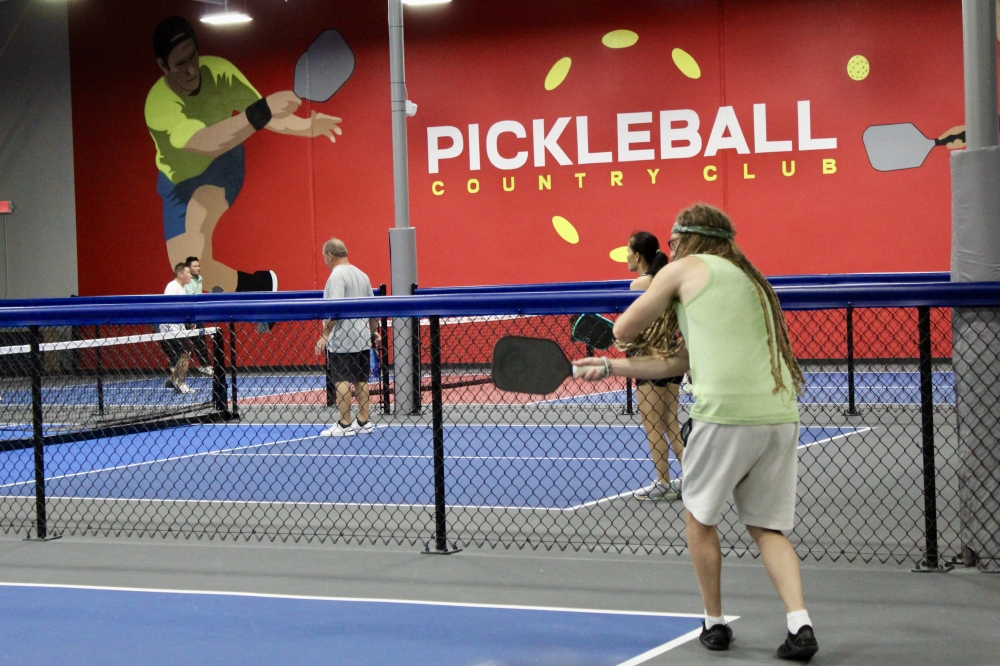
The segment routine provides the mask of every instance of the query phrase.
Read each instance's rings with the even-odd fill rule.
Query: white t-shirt
[[[164,295],[186,295],[185,288],[176,281],[178,280],[172,280],[165,286]],[[161,333],[182,331],[186,329],[183,324],[160,324],[159,329]]]
[[[372,289],[368,276],[354,265],[342,264],[333,268],[325,286],[324,299],[372,297]],[[371,334],[368,319],[348,319],[338,321],[328,339],[327,348],[332,353],[356,353],[370,349]]]

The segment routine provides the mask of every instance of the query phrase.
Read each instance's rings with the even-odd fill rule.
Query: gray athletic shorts
[[[717,525],[731,493],[734,498],[740,520],[745,525],[789,532],[794,525],[797,476],[799,423],[767,425],[726,425],[694,421],[683,456],[682,498],[685,508],[703,525]]]

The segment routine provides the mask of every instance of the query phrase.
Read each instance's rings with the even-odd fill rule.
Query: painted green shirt
[[[164,79],[160,78],[150,90],[145,105],[145,121],[157,148],[156,162],[159,169],[175,184],[204,173],[214,158],[183,151],[184,147],[197,132],[232,116],[234,112],[241,112],[262,97],[233,64],[220,57],[200,56],[201,87],[197,95],[185,97],[179,96],[169,88]]]
[[[689,353],[694,403],[690,418],[711,423],[741,425],[759,425],[798,422],[799,416],[794,389],[787,365],[781,360],[782,377],[786,388],[775,394],[764,317],[771,318],[770,312],[763,309],[754,284],[744,272],[728,260],[714,255],[695,255],[708,267],[710,276],[706,285],[685,304],[674,303],[679,325]]]

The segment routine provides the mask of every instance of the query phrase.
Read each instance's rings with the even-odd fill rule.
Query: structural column
[[[1000,124],[998,120],[997,41],[995,0],[963,0],[964,70],[966,121],[966,150],[951,153],[953,219],[951,275],[955,282],[1000,281]],[[1000,391],[1000,307],[954,309],[953,314],[953,353],[959,447],[958,451],[961,533],[965,563],[977,562],[981,570],[1000,572]]]
[[[393,295],[409,295],[413,284],[418,283],[415,231],[410,225],[408,182],[408,151],[407,146],[405,64],[404,55],[402,0],[388,0],[388,15],[390,39],[390,59],[395,225],[390,231],[391,290]],[[396,412],[404,414],[413,410],[413,376],[414,360],[410,320],[403,318],[393,318],[393,352],[394,396]]]

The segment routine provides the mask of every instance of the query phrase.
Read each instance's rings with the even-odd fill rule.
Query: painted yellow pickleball
[[[851,57],[847,64],[847,72],[850,78],[856,81],[860,81],[866,78],[870,71],[869,61],[863,55],[856,55]]]
[[[701,75],[701,71],[699,66],[695,59],[690,54],[679,48],[672,49],[672,58],[674,63],[681,72],[683,74],[689,78],[694,79],[698,79]]]
[[[631,30],[622,29],[612,31],[604,35],[601,42],[608,48],[627,48],[636,44],[639,38],[637,34]]]
[[[573,225],[566,219],[560,216],[553,216],[552,223],[554,228],[560,237],[568,243],[575,244],[579,243],[579,234]]]
[[[545,90],[550,91],[558,87],[565,79],[570,69],[572,62],[570,57],[564,57],[559,60],[552,66],[545,79],[544,84]]]
[[[614,249],[609,253],[612,260],[619,263],[627,263],[628,246],[623,246]]]

